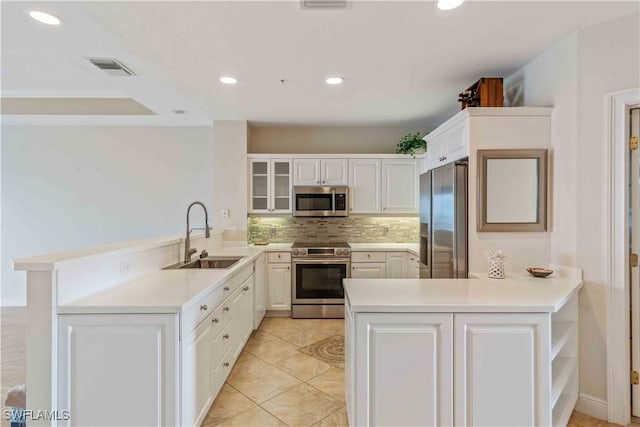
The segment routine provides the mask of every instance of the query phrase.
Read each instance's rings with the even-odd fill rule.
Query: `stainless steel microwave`
[[[347,186],[327,186],[321,187],[299,186],[294,186],[293,216],[298,217],[326,217],[330,216],[335,217],[344,217],[348,216],[348,196],[349,190]]]

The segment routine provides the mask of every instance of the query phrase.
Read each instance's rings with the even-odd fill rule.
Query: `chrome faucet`
[[[206,208],[204,204],[198,201],[195,201],[190,204],[187,210],[186,232],[185,245],[185,249],[184,262],[187,263],[191,261],[191,256],[197,252],[197,249],[190,247],[190,234],[192,230],[196,229],[201,230],[201,228],[190,229],[189,220],[189,216],[190,210],[195,204],[202,206],[205,214],[205,238],[210,238],[210,229],[208,223],[208,213]]]

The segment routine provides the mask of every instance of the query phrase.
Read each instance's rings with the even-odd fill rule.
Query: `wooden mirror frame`
[[[491,150],[477,150],[478,179],[477,180],[477,232],[538,232],[547,230],[547,149],[493,149]],[[499,223],[487,223],[487,161],[490,159],[538,159],[538,165],[537,222]]]

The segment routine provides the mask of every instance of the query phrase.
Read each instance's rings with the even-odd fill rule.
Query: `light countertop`
[[[110,288],[58,306],[58,314],[71,313],[179,313],[194,304],[208,292],[213,290],[253,261],[260,253],[274,251],[291,251],[291,243],[272,243],[268,245],[231,245],[209,250],[209,256],[238,256],[244,258],[229,269],[207,269],[161,270],[137,279],[128,281]],[[417,244],[403,244],[358,243],[351,245],[358,250],[385,251],[417,251]],[[166,240],[162,242],[144,242],[145,245],[166,244]],[[70,253],[64,256],[66,262],[74,260]],[[118,246],[117,250],[127,250]],[[57,261],[63,260],[61,256]],[[86,256],[87,252],[81,254]]]
[[[352,251],[382,251],[386,252],[399,251],[409,251],[415,255],[419,255],[419,243],[348,243],[351,247]]]
[[[344,279],[346,297],[353,312],[555,312],[576,292],[583,286],[580,278],[562,277],[535,278],[524,274],[510,274],[504,279],[473,278],[469,279]]]

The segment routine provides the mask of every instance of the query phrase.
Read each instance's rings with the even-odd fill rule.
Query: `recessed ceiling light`
[[[229,76],[224,76],[220,78],[220,80],[222,83],[231,85],[237,83],[237,79],[233,77]]]
[[[48,13],[40,11],[33,10],[29,12],[29,13],[32,18],[42,23],[55,26],[60,25],[62,21],[57,17]]]
[[[437,7],[442,10],[449,10],[454,9],[460,6],[464,1],[465,0],[438,0]]]
[[[326,83],[330,85],[338,85],[343,83],[344,79],[340,77],[330,77],[326,79]]]

